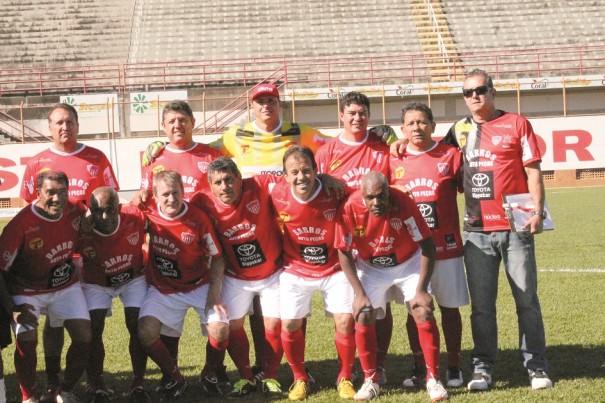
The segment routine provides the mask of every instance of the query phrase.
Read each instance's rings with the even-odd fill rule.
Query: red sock
[[[229,331],[228,351],[230,356],[237,368],[241,379],[253,380],[253,376],[250,364],[250,360],[249,356],[250,352],[250,344],[244,327]]]
[[[62,383],[61,384],[61,389],[70,392],[79,379],[86,367],[89,360],[90,352],[90,342],[78,342],[72,341],[66,353],[66,364]]]
[[[386,368],[386,359],[391,340],[393,328],[393,318],[391,309],[388,303],[385,314],[385,318],[376,321],[375,326],[376,330],[377,344],[377,355],[376,359],[378,367]]]
[[[150,345],[146,347],[147,354],[158,366],[162,372],[163,376],[175,379],[177,381],[181,383],[184,379],[165,344],[158,338]]]
[[[276,379],[277,375],[276,370],[280,363],[283,356],[284,351],[282,346],[281,337],[281,332],[279,329],[275,330],[265,328],[265,335],[267,344],[267,349],[265,353],[265,357],[267,358],[267,365],[265,370],[265,374],[266,378]]]
[[[355,338],[355,334],[344,334],[335,329],[335,343],[340,363],[341,363],[340,372],[338,375],[337,380],[344,378],[348,380],[352,380],[352,373],[354,364],[356,348]]]
[[[21,341],[17,339],[14,355],[14,362],[16,373],[18,378],[23,399],[21,400],[27,400],[35,393],[36,379],[37,353],[36,355],[37,341]]]
[[[434,317],[432,320],[418,323],[417,324],[419,338],[427,368],[427,380],[431,376],[436,379],[439,379],[439,347],[440,339],[439,332]]]
[[[355,325],[355,339],[360,363],[364,374],[364,378],[372,378],[376,381],[376,360],[377,342],[376,329],[374,325],[364,325],[357,323]]]
[[[458,308],[448,308],[440,307],[442,318],[442,326],[447,352],[447,363],[448,367],[460,367],[460,358],[462,329],[462,322],[460,312]]]
[[[425,367],[425,363],[423,354],[419,338],[417,325],[412,315],[408,313],[406,323],[406,328],[411,352],[412,352],[415,365],[422,368]]]
[[[294,380],[301,380],[308,381],[308,377],[306,373],[304,358],[305,354],[305,339],[302,327],[293,332],[288,332],[282,329],[281,337],[283,348],[289,364],[293,373]]]

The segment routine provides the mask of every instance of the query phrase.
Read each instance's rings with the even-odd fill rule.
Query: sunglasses
[[[491,88],[487,86],[480,86],[473,89],[464,89],[462,90],[463,96],[467,98],[472,97],[474,92],[478,95],[485,95]]]

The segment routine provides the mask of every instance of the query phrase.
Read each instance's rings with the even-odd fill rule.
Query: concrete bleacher
[[[3,0],[0,16],[0,41],[2,48],[0,55],[0,65],[3,69],[54,65],[69,66],[78,65],[123,63],[127,61],[130,39],[131,22],[135,0],[84,0],[72,1],[36,0]]]

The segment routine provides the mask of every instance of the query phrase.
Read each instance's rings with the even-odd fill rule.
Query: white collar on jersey
[[[280,134],[283,123],[282,119],[280,118],[278,126],[273,130],[270,132],[268,132],[259,128],[255,120],[253,123],[254,128],[254,132],[259,134],[263,134],[267,133],[272,134]]]

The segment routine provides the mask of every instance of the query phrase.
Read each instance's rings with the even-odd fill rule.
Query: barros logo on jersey
[[[246,206],[247,210],[254,214],[259,214],[260,212],[260,203],[258,199],[255,199],[246,204]]]
[[[362,225],[356,225],[354,229],[353,230],[353,235],[357,237],[364,237],[366,233],[366,230],[364,226]]]
[[[336,213],[336,209],[329,209],[323,212],[323,214],[325,219],[329,221],[333,221],[334,218]]]
[[[493,145],[497,146],[502,140],[502,136],[493,136],[491,140]]]
[[[444,176],[448,174],[450,170],[450,164],[448,163],[439,163],[437,164],[438,172],[443,176]]]
[[[403,227],[403,223],[401,219],[399,218],[392,218],[390,221],[390,223],[391,227],[398,231]]]
[[[323,251],[322,247],[308,246],[304,248],[304,253],[308,255],[315,256],[316,256],[320,255]]]
[[[31,251],[39,250],[44,247],[44,242],[42,238],[33,238],[29,243],[29,247]]]
[[[256,247],[254,245],[250,244],[243,244],[237,247],[237,253],[241,256],[249,256],[253,255],[256,251]]]
[[[186,244],[191,244],[195,239],[195,234],[186,232],[182,232],[181,235],[181,240]]]
[[[478,187],[482,187],[486,186],[489,182],[489,177],[487,174],[483,173],[477,173],[473,175],[471,180],[472,180],[473,185]]]
[[[198,161],[197,166],[201,173],[207,173],[208,169],[208,167],[209,163],[207,162],[202,161]]]
[[[432,213],[432,208],[431,206],[427,204],[422,203],[417,205],[423,217],[429,217]]]
[[[47,253],[45,257],[51,262],[49,263],[55,263],[63,257],[68,257],[71,253],[73,249],[73,241],[69,240],[71,241],[66,241],[59,244],[52,248],[50,252]]]
[[[89,164],[86,167],[87,171],[91,176],[95,177],[97,176],[99,171],[99,167],[97,165]]]
[[[397,167],[395,170],[395,178],[398,179],[402,179],[405,175],[405,171],[404,167]]]
[[[90,259],[94,259],[96,257],[96,253],[95,249],[91,246],[86,246],[82,251],[82,255]]]
[[[334,160],[330,163],[330,171],[333,171],[340,167],[342,164],[343,163],[342,160],[338,159]]]
[[[134,246],[136,246],[139,242],[140,236],[138,231],[127,236],[127,239],[130,244]]]

